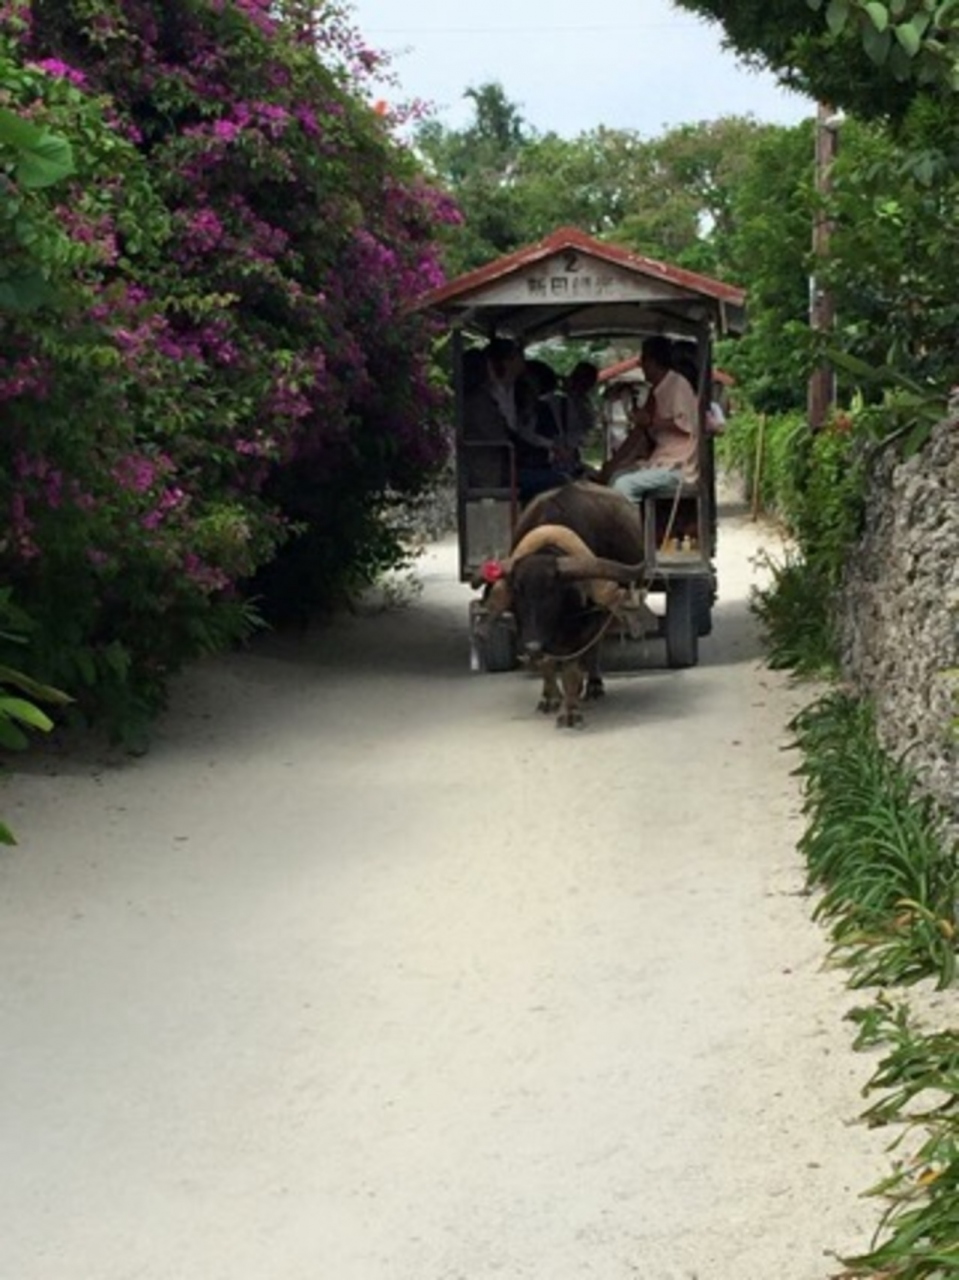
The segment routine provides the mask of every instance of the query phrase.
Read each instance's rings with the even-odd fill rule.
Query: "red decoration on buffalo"
[[[504,577],[504,569],[502,564],[498,560],[490,559],[484,562],[480,569],[480,576],[483,582],[489,585],[493,585]]]

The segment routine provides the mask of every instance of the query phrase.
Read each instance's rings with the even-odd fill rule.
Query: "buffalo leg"
[[[542,695],[537,709],[544,714],[552,714],[560,708],[562,701],[555,663],[547,661],[542,664],[543,684]]]
[[[605,696],[605,688],[600,669],[600,647],[597,643],[589,651],[586,658],[586,682],[584,698],[588,701],[597,700]]]
[[[583,724],[583,716],[579,706],[583,685],[583,672],[578,662],[570,662],[564,664],[561,671],[561,678],[563,690],[563,708],[556,722],[561,727],[577,727]]]

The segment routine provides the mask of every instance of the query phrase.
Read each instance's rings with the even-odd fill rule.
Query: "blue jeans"
[[[682,470],[657,467],[642,467],[619,472],[610,480],[610,488],[633,501],[639,501],[652,491],[663,490],[673,493],[682,484]]]

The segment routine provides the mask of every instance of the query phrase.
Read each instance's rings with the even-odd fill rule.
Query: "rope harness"
[[[671,537],[675,523],[682,494],[682,478],[680,478],[680,483],[677,485],[671,506],[670,512],[666,527],[661,544],[657,549],[657,555],[664,551]],[[648,571],[647,581],[652,581],[652,570]]]
[[[584,646],[579,650],[571,654],[561,655],[546,653],[540,655],[539,661],[545,660],[559,662],[573,662],[584,656],[600,643],[616,618],[616,613],[612,610],[608,610],[604,621],[594,637]]]

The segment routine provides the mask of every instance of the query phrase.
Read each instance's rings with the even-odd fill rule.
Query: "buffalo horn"
[[[591,555],[589,548],[582,538],[566,526],[547,524],[536,527],[525,535],[514,548],[508,560],[504,564],[504,569],[508,571],[518,559],[537,553],[549,547],[558,548],[563,554],[573,557]]]
[[[645,572],[645,563],[641,561],[635,564],[628,564],[592,556],[569,556],[560,558],[557,563],[557,572],[559,576],[569,580],[603,579],[623,584],[629,584],[642,578]]]

